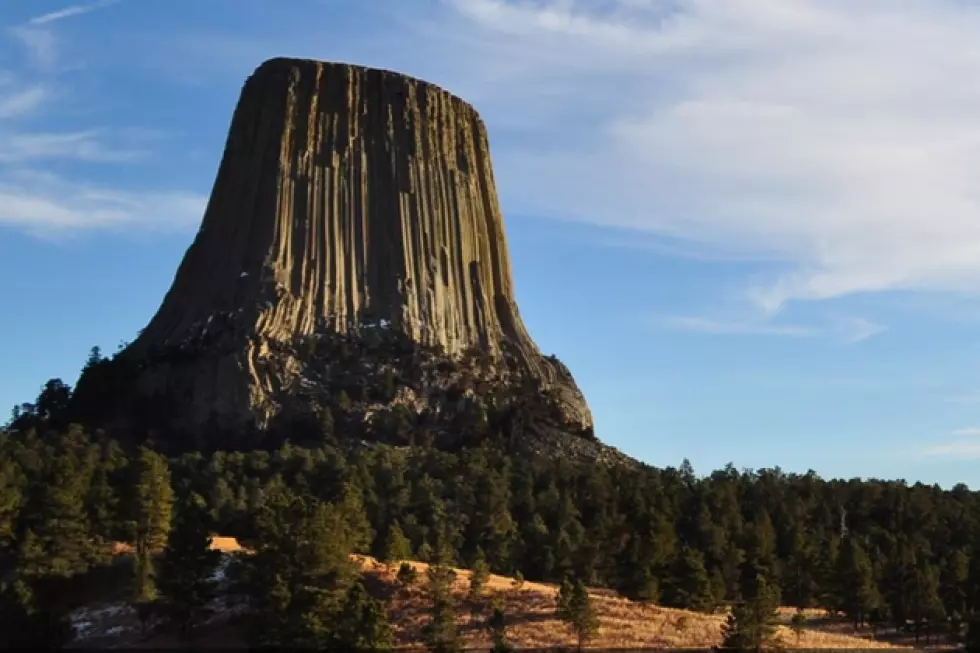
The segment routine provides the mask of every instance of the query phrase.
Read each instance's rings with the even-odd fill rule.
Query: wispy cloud
[[[980,458],[980,442],[976,441],[959,441],[930,447],[925,450],[925,454],[933,456],[950,457],[960,459],[975,459]]]
[[[31,18],[28,22],[29,25],[44,25],[68,18],[85,14],[117,4],[122,0],[100,0],[93,3],[72,5],[59,10]]]
[[[950,434],[952,440],[941,444],[929,446],[925,450],[926,455],[967,459],[980,458],[980,427],[965,427],[952,430]]]
[[[866,340],[887,330],[885,326],[861,317],[849,317],[837,320],[831,330],[840,337],[844,342],[852,344]]]
[[[506,200],[545,214],[668,235],[737,254],[759,254],[792,263],[782,271],[745,284],[744,299],[772,314],[792,300],[817,300],[891,289],[974,291],[980,283],[980,197],[974,180],[980,161],[980,89],[961,82],[980,76],[980,7],[954,0],[871,1],[856,3],[833,0],[760,0],[648,2],[616,1],[445,0],[453,10],[442,48],[455,54],[443,69],[441,82],[483,103],[496,124],[520,125],[555,137],[523,146],[518,139],[496,150],[501,188]],[[590,183],[569,185],[568,179],[588,179]]]
[[[70,234],[93,229],[118,229],[185,230],[200,223],[206,203],[206,197],[176,190],[138,189],[118,189],[67,180],[50,174],[21,172],[14,183],[9,179],[0,182],[0,225],[16,227],[38,237],[55,239]]]
[[[56,66],[58,58],[58,46],[54,35],[49,29],[24,26],[20,26],[11,29],[9,33],[25,47],[34,65],[42,71],[50,71]]]
[[[7,119],[26,114],[39,107],[45,99],[47,99],[50,93],[43,85],[35,85],[11,94],[5,95],[0,95],[0,119]]]
[[[838,318],[823,324],[810,325],[777,323],[765,317],[752,320],[734,320],[714,319],[701,316],[682,316],[677,315],[663,317],[655,321],[660,328],[713,335],[735,335],[770,336],[800,338],[827,338],[840,341],[846,344],[854,344],[868,339],[884,331],[885,327],[864,318],[856,317]]]
[[[133,148],[117,147],[107,144],[104,134],[96,129],[78,132],[52,133],[26,133],[0,134],[0,163],[23,162],[44,159],[67,159],[90,162],[118,162],[131,161],[144,156],[146,152]]]
[[[799,325],[787,325],[771,324],[736,321],[721,321],[695,316],[669,316],[657,320],[660,326],[670,329],[716,335],[754,335],[798,337],[813,337],[818,335],[817,331],[810,327]]]

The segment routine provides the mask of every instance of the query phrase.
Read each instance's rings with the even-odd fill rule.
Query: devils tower
[[[155,316],[119,357],[130,365],[124,389],[146,405],[166,405],[167,419],[189,430],[209,423],[252,424],[261,429],[288,413],[314,414],[337,397],[342,386],[360,373],[362,386],[385,380],[390,396],[374,398],[369,387],[362,394],[365,413],[397,402],[418,410],[444,411],[445,402],[519,385],[540,398],[561,429],[590,433],[592,422],[588,406],[567,369],[553,357],[543,357],[525,329],[515,301],[502,216],[495,187],[485,124],[471,105],[435,85],[397,73],[343,64],[279,58],[264,62],[244,83],[203,222]],[[454,395],[448,387],[464,377],[471,379]],[[346,364],[338,378],[337,346]]]

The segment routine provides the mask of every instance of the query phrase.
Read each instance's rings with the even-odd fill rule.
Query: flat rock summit
[[[515,301],[503,221],[495,187],[486,128],[473,106],[435,85],[397,73],[338,63],[279,58],[262,63],[244,83],[203,222],[155,316],[118,358],[130,366],[123,392],[167,407],[167,421],[189,430],[209,424],[269,426],[286,414],[315,414],[336,399],[341,389],[368,412],[397,404],[438,413],[451,401],[505,387],[524,387],[524,399],[537,392],[558,429],[591,435],[593,417],[569,370],[555,358],[542,355],[524,327]],[[389,385],[387,396],[372,397],[371,385]],[[116,406],[112,418],[123,419],[126,411]]]

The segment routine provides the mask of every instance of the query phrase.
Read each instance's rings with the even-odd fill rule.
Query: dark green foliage
[[[842,545],[838,559],[839,609],[852,620],[857,627],[866,622],[871,612],[881,604],[881,598],[879,594],[870,560],[861,545],[852,538],[847,538]]]
[[[498,593],[494,597],[491,604],[491,613],[487,621],[486,627],[490,631],[492,644],[492,653],[509,653],[515,649],[507,642],[506,630],[505,599],[503,594]]]
[[[21,489],[22,481],[19,477],[19,469],[11,460],[0,460],[0,558],[13,542],[16,536],[15,529],[16,520],[24,501]]]
[[[476,557],[471,566],[471,572],[469,589],[468,591],[470,600],[475,601],[479,600],[484,587],[490,575],[483,551],[478,548]]]
[[[597,633],[599,625],[598,618],[593,607],[587,590],[581,580],[572,581],[566,578],[559,591],[557,614],[560,619],[570,625],[576,637],[580,649]]]
[[[167,617],[177,629],[182,640],[189,640],[195,625],[206,619],[208,602],[216,595],[215,583],[212,578],[221,558],[221,553],[210,549],[211,539],[206,507],[199,495],[191,495],[184,498],[179,504],[176,519],[160,561],[157,586]]]
[[[403,562],[400,566],[396,576],[399,583],[406,587],[413,585],[417,580],[418,573],[411,564],[407,562]]]
[[[561,620],[566,620],[571,613],[571,602],[575,589],[575,585],[573,580],[570,576],[566,576],[563,580],[559,588],[556,598],[556,614]]]
[[[460,649],[455,621],[457,607],[452,592],[453,571],[444,564],[434,564],[427,569],[428,583],[428,593],[431,604],[430,620],[423,626],[422,634],[428,650],[438,653],[452,653]]]
[[[406,342],[389,352],[409,363],[379,368],[366,385],[348,376],[364,360],[355,346],[340,356],[328,338],[314,347],[338,372],[328,383],[336,438],[318,435],[301,448],[269,434],[211,432],[188,437],[159,433],[151,445],[145,425],[137,424],[119,440],[66,423],[66,419],[97,420],[85,411],[131,383],[130,361],[93,354],[75,392],[55,381],[47,385],[34,403],[20,407],[0,437],[0,579],[74,578],[103,562],[113,541],[133,541],[145,600],[153,599],[151,554],[166,543],[166,488],[205,497],[215,532],[251,543],[279,542],[270,513],[293,505],[282,496],[295,493],[305,506],[321,505],[340,526],[319,530],[343,533],[343,548],[373,553],[391,562],[409,558],[475,566],[480,551],[489,569],[518,578],[557,583],[568,574],[592,586],[612,587],[633,598],[705,610],[723,603],[751,600],[760,574],[788,606],[825,607],[879,628],[907,627],[928,638],[951,625],[947,615],[968,618],[980,610],[980,494],[961,485],[949,490],[897,481],[823,480],[814,473],[787,474],[778,469],[739,471],[730,466],[699,478],[689,465],[663,469],[642,466],[616,468],[513,455],[512,445],[522,439],[530,415],[548,420],[531,383],[516,398],[485,383],[474,400],[463,385],[450,389],[456,400],[451,411],[430,406],[419,413],[392,405],[365,422],[362,403],[402,387],[418,388],[428,370],[411,360],[417,352]],[[300,569],[282,552],[268,566],[285,565],[286,573],[263,579],[263,601],[282,607],[283,623],[284,641],[325,641],[331,627],[316,623],[334,617],[347,597],[348,582],[326,582],[324,574],[308,586]],[[304,552],[309,568],[325,567],[312,553]],[[361,438],[400,445],[357,445]],[[447,362],[441,374],[458,374],[459,368]],[[842,539],[841,516],[846,513],[847,534]],[[315,533],[308,514],[303,528]],[[327,419],[320,410],[311,419]]]
[[[385,542],[384,553],[382,558],[384,562],[390,563],[394,563],[410,559],[412,555],[411,547],[411,543],[407,538],[398,523],[394,522],[388,530]]]
[[[733,606],[722,629],[723,642],[720,648],[726,651],[759,651],[764,647],[768,648],[776,644],[776,609],[778,605],[778,597],[775,591],[768,585],[763,577],[759,576],[752,584],[752,595]]]
[[[393,636],[388,621],[387,609],[383,603],[371,597],[367,592],[362,581],[358,578],[349,588],[344,605],[337,619],[330,646],[347,651],[388,651],[393,647]]]
[[[715,601],[709,576],[704,563],[704,558],[701,553],[685,546],[681,552],[674,567],[673,573],[665,594],[665,603],[670,606],[705,612],[709,612],[713,609]]]
[[[336,635],[334,631],[338,615],[347,597],[354,571],[350,556],[352,539],[342,507],[282,491],[267,498],[256,519],[255,555],[249,556],[246,587],[253,610],[248,635],[252,644],[257,646],[326,647]]]
[[[156,577],[152,556],[164,548],[170,530],[173,508],[173,494],[167,462],[161,455],[147,448],[141,447],[134,464],[135,485],[132,492],[131,517],[130,525],[134,548],[134,596],[137,604],[151,604],[157,598]]]
[[[72,630],[65,610],[54,597],[44,596],[30,583],[24,580],[0,583],[0,649],[49,649],[60,648],[71,640]]]

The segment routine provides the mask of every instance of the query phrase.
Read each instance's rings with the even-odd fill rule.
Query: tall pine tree
[[[190,640],[194,627],[207,617],[207,604],[217,595],[213,576],[221,558],[221,552],[212,549],[207,508],[199,495],[192,495],[184,498],[178,506],[177,515],[159,566],[159,576],[157,584],[168,618],[177,629],[182,641]]]
[[[130,526],[134,543],[135,599],[137,603],[150,603],[157,597],[152,555],[164,549],[171,526],[173,507],[173,491],[171,485],[169,468],[165,459],[159,454],[145,447],[141,447],[135,462],[135,485],[133,493]]]

